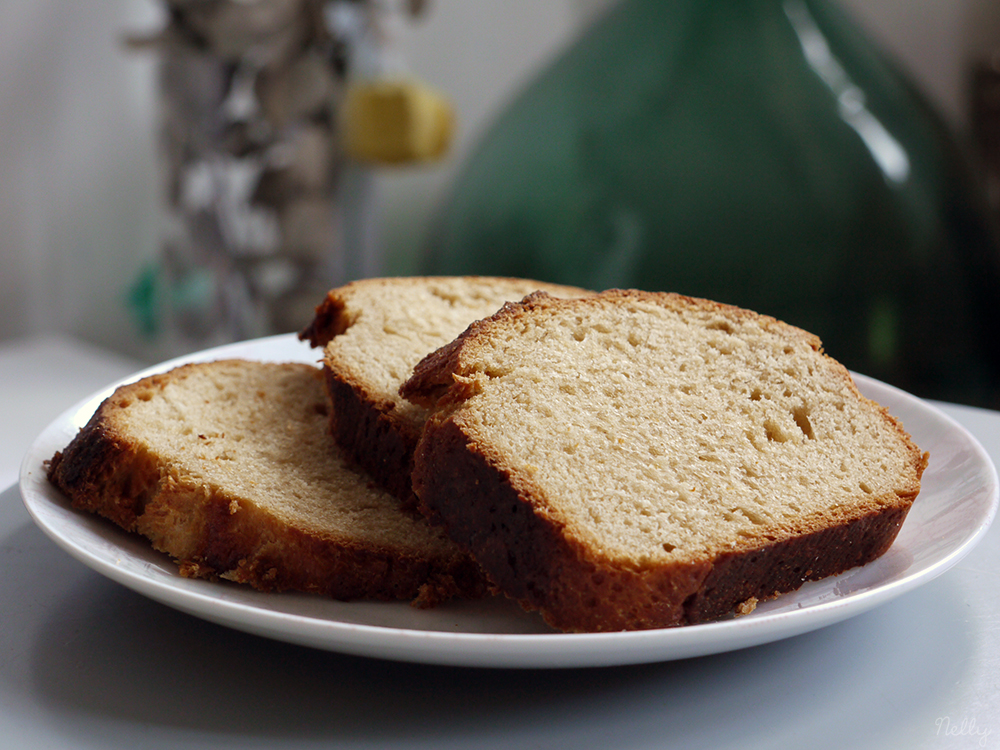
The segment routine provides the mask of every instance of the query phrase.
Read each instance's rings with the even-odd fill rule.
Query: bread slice
[[[408,398],[435,408],[417,448],[413,482],[423,510],[476,558],[496,585],[563,631],[599,631],[652,628],[713,620],[816,579],[868,562],[888,550],[917,494],[927,459],[893,417],[858,392],[847,370],[822,352],[817,337],[769,317],[704,300],[635,291],[609,291],[590,298],[563,301],[537,294],[473,325],[455,341],[423,360],[402,390]]]
[[[472,322],[495,313],[506,301],[516,301],[539,289],[558,297],[574,297],[589,294],[586,290],[523,279],[484,277],[401,277],[360,280],[330,291],[316,310],[315,318],[299,336],[315,347],[325,347],[323,360],[327,389],[332,403],[331,430],[338,444],[382,486],[408,505],[415,505],[410,482],[413,453],[428,411],[401,398],[397,390],[424,356],[454,339]]]
[[[121,387],[105,401],[64,451],[57,453],[48,465],[48,478],[68,496],[75,507],[103,515],[125,529],[150,538],[154,547],[175,559],[183,576],[236,580],[264,591],[291,590],[320,593],[339,599],[409,599],[429,605],[454,595],[475,596],[485,591],[481,573],[473,561],[424,520],[401,511],[398,502],[348,466],[328,434],[328,405],[319,368],[305,364],[284,364],[231,360],[186,365]]]

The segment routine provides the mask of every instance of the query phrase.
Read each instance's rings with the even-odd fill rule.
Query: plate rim
[[[985,470],[986,480],[979,490],[989,494],[986,511],[958,544],[939,560],[899,579],[796,609],[677,628],[605,633],[474,633],[462,631],[424,630],[312,617],[278,609],[263,609],[250,602],[221,598],[213,582],[177,577],[167,580],[139,575],[69,538],[48,521],[45,504],[52,501],[41,491],[35,492],[34,482],[45,482],[40,449],[52,432],[84,421],[117,386],[190,362],[239,357],[272,361],[293,361],[287,358],[268,355],[266,351],[298,340],[294,333],[272,336],[227,344],[179,356],[141,369],[98,390],[62,412],[33,440],[21,463],[19,485],[22,501],[35,524],[64,551],[96,572],[148,598],[200,618],[257,635],[338,653],[419,663],[452,666],[520,668],[589,667],[659,662],[706,655],[759,645],[815,630],[860,614],[923,585],[952,568],[978,544],[994,521],[1000,501],[997,470],[983,446],[964,426],[932,404],[894,386],[857,373],[851,373],[863,394],[881,403],[885,395],[950,427],[975,456],[977,465]],[[307,348],[295,352],[306,362],[320,359],[314,350]],[[115,526],[109,532],[127,534]]]

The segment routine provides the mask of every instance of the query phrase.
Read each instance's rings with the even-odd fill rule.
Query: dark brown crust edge
[[[391,410],[382,408],[359,387],[353,385],[328,368],[323,367],[325,386],[331,405],[330,430],[334,440],[350,460],[371,476],[373,480],[399,500],[405,510],[415,511],[417,503],[410,479],[413,468],[414,454],[422,427],[412,424],[410,420],[398,418]]]
[[[66,449],[55,454],[46,467],[49,480],[69,498],[74,508],[102,515],[127,531],[141,534],[151,541],[154,548],[173,557],[184,577],[221,578],[247,584],[261,591],[302,591],[344,600],[360,599],[411,600],[418,606],[430,606],[456,596],[479,597],[487,590],[479,566],[460,552],[450,558],[432,559],[402,555],[396,550],[360,545],[350,540],[326,538],[293,528],[238,498],[183,477],[109,425],[109,412],[115,408],[115,399],[139,388],[160,387],[169,374],[152,377],[121,389],[103,403]]]
[[[353,383],[324,363],[323,369],[326,392],[331,404],[330,429],[333,439],[351,461],[370,475],[374,481],[398,499],[406,510],[415,512],[417,501],[410,481],[413,465],[413,456],[422,428],[394,414],[391,405],[371,396],[362,385]],[[333,339],[347,330],[353,322],[346,313],[347,304],[342,294],[343,289],[333,289],[316,308],[313,321],[299,334],[299,338],[314,347],[324,347]]]
[[[675,564],[636,570],[591,557],[585,548],[562,535],[559,523],[535,512],[531,504],[515,486],[515,479],[496,467],[475,447],[457,424],[448,418],[431,418],[418,448],[414,482],[423,510],[434,523],[442,524],[453,541],[469,549],[495,585],[528,609],[539,610],[548,623],[559,630],[588,632],[647,629],[707,622],[729,616],[746,600],[765,600],[798,589],[804,582],[838,574],[876,559],[891,547],[917,493],[900,496],[897,504],[875,513],[862,514],[839,525],[746,551],[724,554],[703,564]]]
[[[344,314],[345,310],[345,303],[336,290],[330,290],[320,304],[316,306],[313,319],[298,335],[299,340],[305,341],[315,348],[322,348],[332,339],[346,330],[350,323]]]

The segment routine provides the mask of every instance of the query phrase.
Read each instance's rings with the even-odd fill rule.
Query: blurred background
[[[151,336],[150,309],[143,310],[143,288],[163,249],[164,168],[159,137],[163,113],[156,44],[135,44],[135,36],[154,36],[167,23],[163,4],[149,0],[106,0],[100,3],[63,3],[52,0],[0,0],[0,229],[0,343],[53,333],[66,334],[131,357],[151,362],[178,353],[185,343]],[[433,160],[350,166],[345,183],[365,200],[354,246],[368,258],[338,272],[348,277],[378,273],[402,274],[426,271],[426,251],[453,199],[451,189],[499,117],[518,102],[518,95],[603,19],[614,0],[432,0],[421,12],[395,26],[390,49],[411,73],[440,93],[454,111],[454,126],[447,148]],[[1000,44],[1000,15],[993,2],[978,0],[832,0],[930,103],[958,147],[970,157],[974,183],[989,202],[988,161],[976,119],[972,68]],[[952,383],[920,382],[901,374],[895,382],[922,395],[995,406],[997,348],[979,358],[975,387],[964,392]],[[978,290],[981,300],[959,324],[997,329],[995,286]],[[286,331],[306,313],[297,309],[279,326]],[[891,378],[859,358],[869,374]]]

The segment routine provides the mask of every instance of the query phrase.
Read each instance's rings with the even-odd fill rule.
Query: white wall
[[[52,0],[0,0],[0,227],[0,339],[48,331],[65,331],[122,351],[135,351],[138,344],[121,297],[142,263],[156,252],[155,98],[152,59],[126,52],[118,43],[122,32],[153,27],[160,7],[152,0],[102,0],[96,3]],[[382,172],[378,180],[384,218],[382,237],[394,255],[406,255],[418,246],[427,221],[455,169],[490,119],[535,70],[572,38],[582,18],[608,0],[433,0],[428,16],[404,36],[405,53],[416,73],[452,96],[459,113],[458,141],[446,162],[433,167]],[[952,120],[960,125],[964,118],[962,56],[971,38],[988,26],[969,20],[975,9],[1000,7],[992,0],[841,0],[911,71]]]
[[[148,257],[154,245],[153,117],[150,61],[127,55],[120,43],[121,33],[150,19],[151,7],[128,0],[104,0],[94,3],[41,0],[5,0],[0,3],[0,199],[0,338],[45,331],[63,330],[80,333],[96,341],[131,343],[121,300],[122,289],[143,257]]]
[[[397,258],[411,256],[417,251],[431,215],[443,200],[446,187],[484,129],[512,95],[529,82],[533,74],[571,41],[581,25],[607,0],[522,0],[502,2],[495,0],[433,0],[430,15],[409,28],[403,39],[405,56],[412,70],[451,98],[457,110],[456,139],[445,160],[432,166],[381,170],[377,178],[384,221],[380,236],[390,255]]]
[[[965,58],[970,42],[966,20],[974,3],[969,0],[950,1],[930,0],[840,0],[889,55],[918,80],[953,125],[965,126]]]

